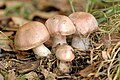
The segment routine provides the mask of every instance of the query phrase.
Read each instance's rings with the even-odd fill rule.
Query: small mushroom
[[[86,38],[82,37],[85,36],[90,33],[91,33],[96,30],[98,29],[98,25],[97,21],[93,15],[89,13],[83,12],[76,12],[71,14],[70,13],[69,17],[72,21],[74,24],[76,28],[76,31],[74,35],[73,34],[72,45],[73,47],[78,49],[79,50],[87,50],[89,47],[90,42],[89,44],[89,38],[84,37]]]
[[[72,61],[73,60],[75,56],[74,57],[73,51],[74,51],[72,47],[66,44],[62,44],[64,45],[59,45],[56,50],[56,55],[57,59],[61,60],[62,61]]]
[[[55,54],[58,60],[59,58],[60,62],[58,66],[59,70],[64,73],[69,72],[70,72],[70,63],[75,57],[73,53],[74,50],[73,49],[71,46],[64,44],[63,45],[59,45],[56,50],[56,54]]]
[[[52,37],[53,41],[53,47],[54,47],[59,44],[61,45],[68,42],[66,42],[66,37],[67,35],[71,35],[71,34],[75,33],[76,30],[74,25],[70,19],[66,16],[62,15],[57,15],[55,16],[54,16],[48,19],[45,23],[46,26],[49,32],[51,37]]]
[[[45,47],[43,43],[47,41],[50,37],[49,32],[48,34],[47,28],[41,23],[36,21],[33,21],[29,22],[25,24],[21,27],[20,27],[16,33],[14,41],[15,48],[18,50],[27,50],[32,49],[34,53],[41,57],[44,57],[48,55],[48,54],[52,54],[51,53],[49,49]]]

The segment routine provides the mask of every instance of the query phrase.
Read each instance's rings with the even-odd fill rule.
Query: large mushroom
[[[83,12],[75,12],[71,14],[70,13],[69,17],[72,21],[74,24],[76,28],[76,31],[74,35],[73,34],[72,45],[73,47],[78,49],[79,50],[88,50],[90,42],[89,44],[89,38],[86,38],[86,35],[93,32],[94,31],[98,29],[98,25],[97,21],[93,15],[89,13]]]
[[[76,30],[74,25],[70,19],[66,16],[62,15],[57,15],[55,16],[54,16],[48,19],[45,23],[46,26],[49,32],[51,37],[52,37],[53,41],[53,47],[54,47],[59,44],[61,45],[68,42],[66,42],[66,37],[67,35],[71,35],[71,34],[75,33]]]
[[[45,28],[44,24],[41,23],[36,21],[33,21],[29,22],[25,24],[21,27],[20,27],[16,33],[14,41],[15,48],[18,50],[27,50],[32,49],[34,53],[41,57],[44,57],[48,55],[48,54],[52,54],[51,53],[49,49],[45,47],[43,43],[47,41],[50,37],[49,32],[48,33],[46,26]]]

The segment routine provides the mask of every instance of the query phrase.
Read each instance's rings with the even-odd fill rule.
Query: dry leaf
[[[90,77],[88,75],[92,73],[93,73],[93,72],[95,68],[95,66],[100,62],[97,62],[88,66],[84,69],[79,72],[80,75],[84,77]]]
[[[21,17],[16,16],[12,16],[11,18],[14,24],[18,25],[19,27],[25,24],[26,23],[28,23],[28,21]]]
[[[9,1],[5,1],[6,8],[14,7],[22,5],[22,2],[20,1],[11,1],[7,0]]]
[[[4,80],[3,74],[2,76],[0,73],[0,80]]]
[[[70,5],[69,0],[38,0],[37,5],[38,8],[44,10],[45,8],[49,8],[47,9],[52,8],[54,9],[55,8],[63,12],[66,12],[66,14],[70,14],[71,13],[71,9]],[[85,9],[86,5],[86,1],[88,0],[73,0],[73,4],[75,8],[76,11],[85,11],[86,7]]]
[[[0,0],[0,7],[3,7],[5,5],[5,1],[4,0]]]
[[[110,46],[107,50],[108,57],[110,58],[111,53],[113,49],[112,45],[111,48]]]
[[[112,33],[114,34],[110,34],[110,36],[107,34],[104,35],[101,40],[102,40],[102,44],[103,43],[107,46],[105,47],[110,47],[111,45],[115,45],[116,43],[120,41],[120,33]]]
[[[13,26],[14,26],[13,24],[11,28],[10,21],[11,23],[11,18],[6,16],[0,15],[0,20],[1,24],[0,27],[2,30],[13,31],[17,31],[18,28],[14,28]]]
[[[17,54],[16,55],[17,59],[20,60],[30,60],[32,58],[26,58],[28,57],[30,53],[28,52],[16,51]]]
[[[53,73],[48,71],[48,70],[41,67],[40,67],[42,71],[40,72],[45,76],[45,80],[56,80],[55,77],[56,79],[56,74]]]
[[[5,10],[0,10],[0,15],[4,15],[5,14]]]
[[[9,71],[8,75],[8,79],[6,80],[16,80],[16,76],[14,70],[9,70],[8,73]]]
[[[36,72],[30,72],[26,74],[25,73],[25,78],[28,80],[38,80],[38,76]]]
[[[21,73],[25,73],[31,71],[35,69],[39,66],[39,61],[31,61],[27,62],[23,64],[19,64],[17,67],[18,72]]]
[[[63,11],[67,11],[70,10],[70,5],[67,3],[69,3],[68,0],[53,0],[55,1],[51,0],[38,0],[37,5],[37,6],[39,9],[43,9],[47,7],[53,7],[59,9]],[[64,6],[64,7],[63,8],[63,6]]]
[[[41,11],[37,11],[33,13],[29,16],[29,18],[30,20],[39,21],[43,23],[45,23],[46,20],[51,17],[55,15],[58,15],[60,13],[58,12],[45,12]]]
[[[31,0],[19,0],[19,1],[24,2],[28,2],[26,3],[31,2],[33,1]],[[17,0],[17,1],[18,1],[18,0]]]
[[[5,65],[3,61],[0,61],[0,69],[6,71],[6,69]]]
[[[59,14],[60,13],[56,11],[54,12],[48,12],[38,11],[36,12],[35,12],[30,15],[30,19],[32,19],[36,16],[41,17],[39,18],[47,19],[54,16]]]
[[[0,48],[6,51],[13,51],[9,45],[10,45],[11,41],[8,37],[9,36],[10,36],[14,33],[12,32],[0,32]]]
[[[108,56],[106,51],[102,51],[102,57],[104,60],[108,60]]]

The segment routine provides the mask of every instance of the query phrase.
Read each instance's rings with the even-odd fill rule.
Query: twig
[[[118,77],[120,73],[120,64],[115,75],[113,79],[113,80],[117,80]]]
[[[110,77],[110,70],[112,66],[112,64],[115,59],[115,57],[116,57],[117,53],[120,51],[120,48],[118,48],[120,46],[120,42],[117,43],[117,45],[114,47],[114,49],[113,48],[112,55],[114,53],[113,58],[111,59],[110,66],[108,67],[108,71],[107,72],[108,73],[108,78],[109,78],[109,80],[112,80],[112,78]],[[118,50],[115,52],[116,49]],[[117,48],[118,48],[118,49]],[[115,53],[114,52],[115,52]]]

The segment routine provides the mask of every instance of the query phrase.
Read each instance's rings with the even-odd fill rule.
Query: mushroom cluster
[[[34,21],[29,22],[25,24],[21,27],[20,27],[16,33],[14,41],[15,49],[20,50],[27,50],[32,49],[35,54],[40,57],[46,57],[51,54],[51,52],[48,48],[44,46],[44,43],[50,39],[51,37],[52,41],[52,50],[55,54],[57,59],[60,60],[58,67],[63,73],[69,72],[70,67],[69,67],[68,63],[70,63],[75,57],[74,53],[74,49],[72,48],[76,48],[79,50],[87,50],[89,47],[89,39],[85,37],[88,33],[92,33],[94,31],[98,29],[98,25],[97,21],[94,17],[94,16],[89,13],[83,12],[75,12],[71,14],[70,15],[69,17],[62,15],[57,15],[50,18],[45,22],[45,25],[40,22]],[[68,35],[72,35],[72,41],[71,46],[67,44],[66,38]]]

